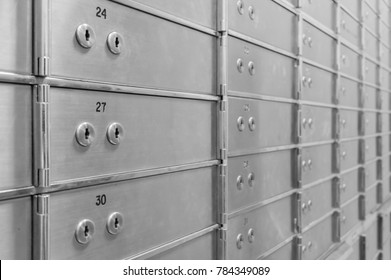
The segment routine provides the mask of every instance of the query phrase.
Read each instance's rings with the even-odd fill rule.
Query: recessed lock
[[[248,234],[248,239],[249,243],[253,243],[255,239],[255,233],[254,229],[250,228],[252,229],[249,229]]]
[[[244,11],[244,5],[242,0],[238,0],[240,1],[237,1],[237,7],[239,14],[243,15]]]
[[[110,234],[114,235],[118,234],[122,231],[124,222],[124,219],[122,214],[118,212],[115,212],[110,215],[107,221],[107,229]]]
[[[237,126],[239,131],[243,131],[245,127],[244,120],[244,119],[241,115],[237,120]]]
[[[249,12],[249,16],[251,20],[254,20],[255,18],[255,11],[253,7],[251,6],[250,5],[248,10]]]
[[[75,135],[77,141],[81,146],[86,147],[90,145],[93,141],[95,137],[95,130],[91,123],[85,122],[81,124],[77,127],[77,129]]]
[[[253,62],[251,60],[248,64],[248,67],[250,75],[254,75],[255,73],[255,66]]]
[[[80,221],[76,228],[75,235],[76,240],[81,244],[87,244],[92,240],[95,230],[95,223],[88,219],[83,219],[85,220]]]
[[[237,68],[240,73],[242,73],[244,69],[243,63],[242,59],[239,58],[237,61]]]
[[[251,172],[248,176],[248,184],[251,188],[252,187],[255,185],[255,177],[254,173]]]
[[[242,234],[238,234],[236,242],[237,246],[238,249],[242,249],[243,245],[244,239]]]
[[[123,126],[119,123],[113,123],[108,127],[107,132],[107,138],[110,143],[114,145],[115,145],[119,144],[124,137],[124,131]]]
[[[79,44],[84,48],[88,49],[92,47],[95,43],[96,38],[95,37],[95,33],[91,26],[90,26],[87,24],[82,24],[77,28],[76,33],[76,38]]]
[[[242,190],[244,186],[244,180],[242,176],[243,175],[239,175],[237,178],[237,188],[238,190]]]
[[[254,131],[256,127],[256,125],[254,117],[250,117],[248,123],[250,131]]]
[[[107,45],[109,49],[113,54],[118,55],[120,54],[124,46],[124,41],[123,37],[120,33],[116,32],[113,32],[109,34],[107,38]]]

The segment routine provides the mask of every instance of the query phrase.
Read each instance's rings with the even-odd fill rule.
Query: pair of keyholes
[[[86,122],[80,124],[76,130],[76,132],[75,136],[78,143],[80,145],[84,147],[87,147],[91,145],[95,138],[95,130],[94,126],[90,123]],[[108,141],[113,145],[118,145],[120,142],[124,137],[124,130],[123,126],[119,123],[112,123],[107,129],[106,136]]]

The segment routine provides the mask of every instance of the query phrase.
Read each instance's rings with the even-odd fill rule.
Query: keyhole
[[[85,139],[88,140],[90,135],[89,129],[87,127],[85,130]]]
[[[117,38],[116,36],[115,43],[116,48],[118,48],[120,43],[119,40],[118,36]]]
[[[88,28],[85,33],[86,42],[87,40],[88,42],[90,38],[90,34]]]
[[[86,238],[87,237],[89,236],[89,230],[88,226],[85,226],[84,234]]]
[[[118,228],[119,227],[119,223],[118,218],[115,218],[114,225],[115,228]]]
[[[115,138],[119,138],[119,135],[120,133],[118,128],[116,128],[115,131]]]

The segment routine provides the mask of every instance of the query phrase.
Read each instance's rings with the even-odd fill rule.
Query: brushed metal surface
[[[365,160],[368,161],[375,159],[377,155],[377,139],[376,137],[372,137],[370,138],[366,138],[365,141]]]
[[[389,71],[384,69],[385,68],[380,68],[380,81],[381,87],[385,89],[389,89],[390,87],[390,73]],[[383,102],[388,106],[385,108],[389,109],[390,108],[389,105],[391,103],[387,102]],[[387,99],[388,101],[388,98]]]
[[[212,225],[216,222],[216,210],[213,205],[216,198],[215,190],[217,174],[216,168],[203,168],[189,171],[145,178],[76,190],[51,194],[49,209],[50,216],[49,247],[49,258],[54,259],[121,259],[147,250],[162,244],[187,235]],[[79,245],[74,238],[74,234],[77,223],[85,217],[95,222],[95,236],[87,246]],[[106,229],[106,220],[112,212],[122,212],[124,219],[123,231],[115,236],[108,233]],[[106,202],[104,206],[97,206],[97,196],[101,195],[106,194]]]
[[[348,173],[346,173],[340,176],[340,196],[341,204],[343,204],[357,195],[358,195],[359,189],[359,173],[358,169],[356,169]]]
[[[52,2],[51,15],[52,19],[51,54],[51,68],[53,76],[108,82],[142,87],[159,88],[207,94],[215,94],[216,82],[216,39],[212,36],[147,14],[109,1],[99,0],[56,0]],[[75,30],[81,23],[86,23],[93,27],[98,38],[93,48],[86,50],[78,45],[75,36]],[[120,55],[113,55],[107,47],[105,39],[113,30],[122,34],[125,44]],[[95,17],[97,5],[107,10],[107,19]]]
[[[217,232],[212,232],[192,240],[173,248],[154,256],[148,259],[153,260],[213,260],[217,259]]]
[[[381,42],[380,51],[380,61],[387,67],[389,67],[391,64],[390,49],[382,43]]]
[[[32,90],[30,86],[17,85],[0,83],[0,130],[2,130],[0,144],[0,164],[1,168],[0,177],[0,190],[6,190],[21,187],[27,187],[32,185]]]
[[[368,260],[374,260],[378,252],[378,230],[377,223],[375,222],[365,231],[366,241],[366,259]]]
[[[336,4],[333,0],[315,1],[308,0],[304,0],[303,2],[302,0],[302,11],[303,11],[308,14],[312,17],[320,22],[328,28],[332,30],[335,30],[336,26],[335,27],[336,20],[337,8]]]
[[[336,76],[330,72],[321,69],[307,64],[303,64],[303,75],[301,80],[302,84],[301,99],[305,100],[323,103],[329,104],[333,104],[335,90]]]
[[[3,201],[0,201],[0,218],[2,225],[0,228],[0,259],[5,260],[15,260],[19,259],[24,260],[32,259],[32,207],[31,198],[27,197],[26,198],[22,198]]]
[[[372,135],[377,133],[377,113],[373,112],[365,112],[364,116],[365,126],[365,135]]]
[[[356,137],[359,135],[359,113],[358,111],[348,110],[340,110],[340,122],[341,120],[340,129],[340,139]]]
[[[350,230],[360,222],[359,219],[359,199],[358,197],[346,204],[341,207],[341,237],[343,238],[349,231]]]
[[[2,0],[0,3],[0,35],[2,33],[0,59],[0,71],[6,71],[28,74],[32,73],[32,0]]]
[[[365,81],[366,81],[373,84],[379,84],[379,77],[378,68],[377,64],[373,63],[373,62],[367,59],[365,59],[365,69],[364,67],[365,73]]]
[[[360,78],[361,68],[361,60],[360,55],[355,52],[344,45],[342,43],[340,54],[341,52],[340,62],[341,60],[340,66],[341,64],[341,72],[351,76],[355,78]]]
[[[292,196],[287,197],[247,213],[240,215],[228,220],[227,245],[227,259],[253,259],[257,258],[262,254],[266,252],[293,235],[292,230]],[[243,244],[241,249],[238,249],[237,244],[237,238],[238,234],[242,234],[244,238]],[[248,240],[248,230],[253,229],[255,233],[255,239],[251,244]]]
[[[292,241],[289,242],[280,248],[279,248],[265,257],[261,258],[263,260],[293,260],[294,258],[294,246]]]
[[[360,40],[361,36],[360,37],[361,28],[359,22],[358,22],[347,13],[343,10],[341,10],[340,15],[340,28],[341,36],[347,40],[351,43],[357,46],[361,45],[360,44]]]
[[[296,33],[296,18],[295,14],[273,1],[267,0],[251,0],[243,1],[243,10],[242,15],[239,11],[238,6],[238,0],[228,0],[228,13],[229,21],[228,25],[230,29],[256,39],[290,52],[292,53],[296,53],[295,36],[291,35]],[[254,19],[251,19],[249,15],[249,8],[252,7],[254,11]]]
[[[228,79],[228,90],[234,91],[289,98],[293,98],[295,94],[295,90],[293,86],[295,82],[295,60],[289,57],[281,55],[277,53],[229,36],[228,43],[228,59],[227,63]],[[255,67],[255,72],[252,76],[249,72],[248,67],[249,62],[253,62]],[[244,68],[242,72],[239,71],[237,64],[238,59],[243,60]]]
[[[340,3],[340,4],[357,18],[360,18],[360,3],[359,1],[345,0],[341,0]]]
[[[378,198],[378,193],[377,184],[366,191],[366,215],[369,215],[376,212],[378,205],[377,196]]]
[[[305,185],[332,175],[333,171],[332,154],[332,144],[308,147],[302,149],[302,161],[301,165],[302,173],[302,181],[303,185]]]
[[[352,141],[342,142],[340,148],[340,161],[341,171],[343,171],[351,168],[358,165],[359,161],[359,142],[358,140],[354,140]]]
[[[314,226],[303,233],[303,238],[302,245],[303,243],[302,252],[302,259],[306,260],[310,260],[317,259],[323,255],[333,244],[333,215],[330,215],[322,221],[318,223]]]
[[[376,89],[376,88],[369,86],[364,86],[363,89],[363,102],[364,108],[373,109],[377,109],[377,99],[378,93]]]
[[[333,113],[332,109],[328,108],[311,106],[302,106],[302,142],[307,143],[332,139],[333,135],[333,128],[332,123],[333,117]]]
[[[153,97],[139,95],[86,91],[52,88],[51,93],[51,149],[52,153],[51,162],[51,172],[52,182],[98,175],[161,167],[204,161],[216,158],[216,102],[184,99]],[[79,146],[74,135],[78,125],[86,120],[95,126],[95,141],[87,148]],[[124,128],[124,136],[119,145],[112,145],[107,139],[106,135],[107,127],[114,122],[120,122]],[[102,107],[98,109],[102,112],[96,112],[98,102],[106,102],[105,112]]]
[[[388,133],[391,129],[390,121],[390,117],[391,115],[387,113],[385,113],[381,114],[382,133],[383,132]]]
[[[237,152],[275,146],[291,144],[293,139],[293,121],[294,105],[285,103],[271,102],[250,99],[236,98],[229,98],[228,136],[229,140],[229,152]],[[249,117],[255,118],[256,126],[255,131],[250,131],[248,124]],[[243,116],[245,127],[243,131],[239,131],[237,121],[240,116]],[[279,126],[279,130],[275,128]]]
[[[390,38],[391,38],[389,32],[390,34],[390,30],[388,26],[382,21],[380,21],[380,37],[382,42],[388,46],[390,46],[391,45]]]
[[[378,18],[376,12],[372,9],[369,6],[367,2],[363,2],[362,6],[363,12],[364,17],[363,18],[364,25],[373,32],[373,33],[378,34]],[[374,7],[378,6],[376,5],[376,3]]]
[[[370,32],[366,30],[365,29],[364,45],[365,43],[364,48],[365,52],[375,59],[379,57],[379,42],[376,36],[375,36]]]
[[[361,102],[360,101],[360,84],[355,81],[345,78],[342,77],[340,80],[340,84],[339,91],[337,92],[339,100],[339,104],[342,106],[354,107],[356,108],[360,107]]]
[[[365,185],[366,189],[367,189],[375,184],[377,180],[377,161],[374,161],[370,163],[365,165]]]
[[[304,190],[302,192],[302,209],[302,226],[305,227],[309,226],[311,223],[315,222],[324,216],[332,211],[333,207],[332,184],[332,180],[330,180],[320,184]]]
[[[383,246],[383,259],[386,260],[391,260],[391,239],[388,239],[386,243]]]
[[[136,0],[134,1],[160,10],[181,18],[197,23],[212,29],[215,29],[217,20],[216,18],[217,8],[217,2],[208,0],[193,0],[189,1],[177,0]],[[111,1],[116,2],[116,0]]]
[[[292,190],[294,183],[294,176],[293,163],[295,158],[295,154],[294,150],[284,150],[281,151],[236,157],[228,159],[228,208],[227,212],[230,213],[240,209],[284,193]],[[255,177],[255,183],[251,187],[248,182],[248,177],[252,172]],[[238,177],[243,178],[243,186],[238,186]],[[280,176],[283,170],[285,176]]]
[[[322,31],[310,24],[303,20],[303,56],[319,63],[330,68],[336,68],[336,41],[331,37]],[[323,3],[332,2],[327,0],[325,1],[317,1]],[[321,12],[324,14],[325,10]]]

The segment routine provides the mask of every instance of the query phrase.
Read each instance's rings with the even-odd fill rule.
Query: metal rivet
[[[92,47],[95,43],[95,33],[91,26],[90,26],[87,24],[82,24],[77,28],[76,33],[76,38],[79,44],[84,48],[88,49]]]
[[[248,183],[250,187],[253,187],[255,184],[255,174],[251,172],[248,176]]]
[[[249,12],[249,16],[251,20],[254,20],[255,16],[255,11],[253,7],[251,6],[250,5],[248,10]]]
[[[255,121],[254,117],[250,117],[248,123],[250,131],[254,131],[256,127]]]
[[[237,246],[238,249],[242,249],[243,245],[243,243],[244,239],[242,234],[239,234],[237,237],[237,238],[236,242]]]
[[[113,54],[118,55],[119,55],[124,47],[124,41],[123,37],[120,33],[116,32],[112,32],[108,35],[107,40],[107,45],[109,49]]]
[[[255,239],[255,233],[254,229],[250,228],[248,232],[248,239],[249,243],[253,243]]]
[[[237,188],[238,190],[242,190],[244,185],[244,180],[242,176],[243,175],[239,175],[237,178],[236,183],[237,181]]]
[[[237,7],[239,14],[243,15],[244,11],[244,5],[242,1],[240,0],[238,1],[237,2]]]
[[[122,214],[118,212],[115,212],[110,215],[107,221],[107,229],[110,234],[114,235],[118,234],[122,231],[124,222],[124,219]]]
[[[79,144],[80,145],[84,147],[90,146],[93,141],[95,138],[95,130],[92,124],[88,123],[89,122],[84,122],[77,127],[75,134],[76,139]]]
[[[115,145],[119,144],[124,137],[124,130],[123,126],[119,123],[112,123],[107,129],[107,138],[110,143],[114,145]]]
[[[255,66],[253,62],[251,60],[248,65],[248,67],[250,75],[254,75],[255,73]]]
[[[85,220],[80,221],[76,228],[75,233],[75,237],[78,243],[82,244],[86,244],[90,242],[92,240],[95,230],[95,223],[88,219],[83,219]]]
[[[237,61],[237,68],[240,73],[242,73],[244,69],[243,63],[242,59],[239,58]]]
[[[239,131],[243,131],[245,127],[244,120],[244,119],[241,115],[237,120],[237,126]]]

